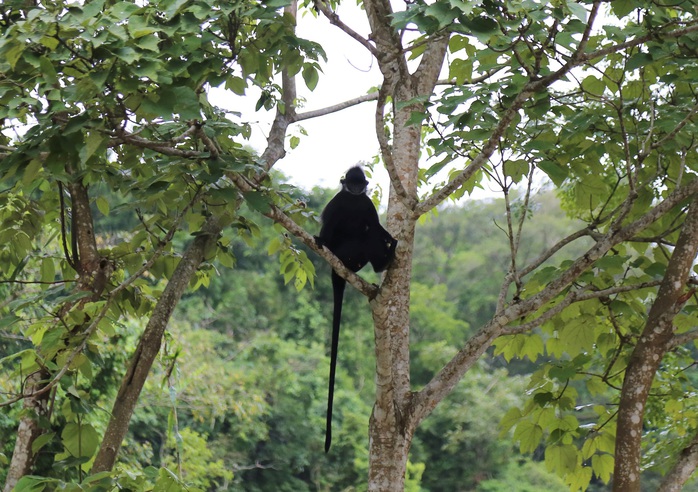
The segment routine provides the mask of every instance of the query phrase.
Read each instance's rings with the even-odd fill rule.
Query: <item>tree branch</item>
[[[671,340],[668,345],[668,350],[673,350],[682,345],[695,341],[698,337],[698,330],[693,330],[679,334],[676,334]]]
[[[599,298],[607,297],[621,293],[650,288],[655,287],[661,284],[662,280],[657,280],[636,284],[616,286],[600,290],[576,290],[569,292],[565,298],[553,307],[537,318],[523,324],[502,329],[502,335],[513,335],[525,333],[541,325],[563,311],[567,307],[574,303]]]
[[[294,121],[295,122],[323,116],[343,110],[365,102],[377,100],[380,94],[376,91],[330,106],[316,110],[296,114]]]
[[[677,461],[668,473],[664,477],[657,492],[680,492],[685,484],[692,475],[698,466],[698,431],[695,431],[693,438],[687,446],[681,451]]]
[[[615,492],[640,491],[641,459],[641,444],[644,421],[643,417],[652,382],[673,337],[673,320],[688,298],[684,298],[683,292],[698,251],[698,194],[694,194],[676,245],[669,260],[664,277],[647,316],[647,321],[630,357],[626,369],[619,403],[615,449],[614,478],[613,488]]]
[[[409,196],[399,175],[392,157],[392,150],[385,131],[385,123],[384,114],[387,95],[387,86],[383,85],[379,91],[377,104],[375,112],[375,128],[376,134],[379,144],[381,155],[390,179],[391,184],[395,193],[403,203],[409,210],[414,210],[418,198]]]
[[[562,78],[574,68],[589,62],[594,59],[641,45],[651,40],[662,39],[674,39],[693,32],[698,31],[698,20],[693,21],[683,28],[663,33],[654,32],[628,41],[597,50],[587,54],[583,53],[601,2],[597,0],[593,5],[583,38],[574,53],[566,63],[554,73],[540,79],[531,81],[524,87],[508,109],[504,112],[499,122],[481,151],[464,170],[457,175],[448,183],[419,204],[416,209],[416,213],[421,216],[445,200],[481,169],[497,148],[497,144],[513,120],[515,116],[531,95],[544,89]]]
[[[413,415],[417,422],[424,418],[450,391],[465,373],[480,357],[497,337],[501,335],[505,326],[510,322],[534,312],[558,295],[615,245],[636,235],[686,199],[698,192],[698,179],[673,192],[642,217],[622,228],[610,231],[598,239],[595,245],[575,261],[570,267],[549,283],[545,289],[525,300],[513,303],[494,314],[491,320],[485,324],[421,391],[416,394],[413,400]]]
[[[337,14],[331,10],[327,4],[322,0],[314,0],[314,5],[330,22],[331,24],[336,26],[362,45],[375,57],[379,57],[379,54],[375,47],[366,39],[364,38],[351,28],[342,22]]]

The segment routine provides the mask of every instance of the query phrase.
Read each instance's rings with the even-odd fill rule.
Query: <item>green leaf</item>
[[[502,418],[499,425],[500,429],[500,438],[503,438],[508,431],[518,422],[520,421],[523,416],[519,408],[515,407],[511,407],[507,412]]]
[[[55,269],[54,260],[51,258],[43,258],[41,264],[41,281],[47,283],[53,282],[55,279]]]
[[[568,172],[566,168],[564,168],[556,163],[549,160],[545,160],[538,163],[538,167],[547,175],[556,186],[561,186],[565,180],[568,176]]]
[[[32,453],[37,454],[41,448],[47,444],[52,441],[55,436],[55,432],[50,432],[41,435],[35,439],[32,445]]]
[[[99,445],[99,436],[96,430],[89,424],[68,423],[61,434],[62,443],[66,450],[73,456],[77,458],[85,457],[89,458],[93,456]]]
[[[592,468],[595,475],[605,483],[608,483],[613,472],[614,466],[614,457],[609,454],[597,454],[592,457]]]
[[[524,337],[524,342],[519,352],[519,358],[528,357],[531,362],[535,362],[538,356],[544,352],[544,346],[543,341],[540,335],[536,334],[532,334]]]
[[[28,187],[36,180],[43,166],[41,159],[32,159],[26,167],[25,167],[23,176],[22,177],[22,182],[23,186]]]
[[[625,17],[637,7],[639,7],[635,1],[629,0],[615,0],[610,3],[612,11],[620,18]]]
[[[44,490],[52,481],[51,479],[42,477],[31,476],[27,475],[22,477],[17,483],[13,489],[12,488],[13,492],[40,492]]]
[[[246,80],[242,77],[232,76],[227,79],[225,86],[228,89],[232,90],[235,94],[240,95],[244,95],[246,90],[247,86]]]
[[[585,23],[587,16],[587,12],[586,8],[582,4],[578,3],[574,0],[573,0],[566,3],[566,5],[572,15],[581,21]]]
[[[280,238],[281,237],[274,237],[270,242],[268,247],[267,254],[271,256],[275,254],[282,249],[283,245],[283,243]]]
[[[319,80],[319,76],[318,71],[316,67],[310,64],[306,64],[303,68],[302,73],[303,78],[307,87],[312,91],[315,89]]]
[[[631,71],[645,66],[653,61],[653,58],[651,54],[642,52],[639,52],[634,54],[630,57],[626,63],[626,70]]]
[[[107,216],[109,215],[110,207],[110,206],[107,200],[102,196],[100,196],[96,198],[96,205],[98,209],[102,215]]]
[[[520,453],[530,453],[534,452],[540,443],[543,435],[543,429],[538,425],[529,421],[522,421],[517,426],[514,433],[514,440],[518,440],[520,443]]]
[[[200,119],[201,117],[199,98],[194,90],[185,86],[171,88],[169,92],[174,99],[173,110],[186,120],[193,119]]]
[[[571,490],[579,490],[583,491],[587,489],[590,483],[592,476],[592,472],[591,468],[587,467],[578,467],[570,473],[566,474],[565,478],[569,485]]]
[[[567,321],[565,325],[559,332],[561,340],[565,343],[568,353],[573,354],[580,352],[588,352],[592,351],[596,338],[596,330],[597,324],[592,316],[578,315]]]
[[[153,490],[160,492],[184,492],[188,490],[178,479],[176,475],[166,468],[161,468],[159,472],[158,478],[153,488]]]
[[[517,160],[507,161],[503,164],[503,168],[505,175],[511,177],[514,183],[518,183],[528,174],[529,170],[529,164],[526,160],[521,159]]]
[[[56,71],[52,63],[46,56],[42,56],[39,60],[42,75],[47,84],[54,86],[53,85],[57,84],[58,80]]]
[[[600,79],[593,75],[589,75],[583,80],[581,85],[583,90],[595,96],[600,96],[603,94],[606,87],[605,83]]]
[[[568,444],[564,444],[560,445],[552,445],[547,447],[545,451],[545,461],[547,468],[551,471],[563,476],[571,472],[576,468],[578,455],[577,449],[574,445]]]
[[[85,140],[84,145],[80,149],[79,153],[80,159],[82,163],[86,163],[95,153],[102,145],[105,140],[98,132],[90,132]]]
[[[252,208],[262,213],[268,213],[271,209],[270,199],[266,193],[258,191],[252,191],[243,193],[244,198],[248,205]]]

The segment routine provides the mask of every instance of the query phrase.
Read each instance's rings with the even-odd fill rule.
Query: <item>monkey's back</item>
[[[365,249],[371,227],[378,221],[377,213],[373,204],[366,194],[355,195],[343,189],[329,202],[321,214],[322,226],[320,233],[320,237],[326,246],[351,270],[358,271],[370,261]]]

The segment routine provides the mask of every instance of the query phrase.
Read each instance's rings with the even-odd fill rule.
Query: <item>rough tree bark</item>
[[[74,182],[67,186],[72,207],[71,233],[74,246],[71,253],[66,249],[65,254],[77,273],[78,277],[75,290],[91,292],[91,294],[76,303],[80,304],[96,300],[100,297],[112,272],[112,264],[99,255],[93,231],[93,220],[89,202],[88,189],[81,182]],[[49,402],[53,388],[57,381],[47,370],[41,369],[26,378],[23,392],[24,400],[23,404],[25,411],[19,422],[15,444],[4,488],[4,492],[13,490],[19,479],[31,472],[36,456],[32,451],[33,442],[47,430],[41,427],[40,422],[50,418],[50,407]],[[75,306],[76,302],[70,302],[61,306],[56,316],[55,324],[62,324],[61,319]],[[63,187],[58,186],[59,193],[63,194]],[[65,224],[63,224],[64,240],[66,233]]]
[[[130,420],[149,372],[160,348],[163,335],[174,309],[204,257],[206,251],[215,246],[222,228],[222,221],[216,215],[210,215],[200,233],[189,245],[157,303],[124,376],[111,412],[111,416],[92,469],[92,473],[112,470],[122,442],[128,430]]]
[[[371,0],[364,3],[372,32],[371,37],[383,79],[376,110],[376,131],[381,147],[381,155],[391,177],[391,185],[388,208],[388,229],[399,241],[396,259],[386,275],[379,294],[371,303],[374,322],[376,349],[376,391],[375,402],[369,425],[369,452],[370,460],[368,490],[373,491],[403,490],[407,458],[415,427],[409,417],[411,401],[409,347],[409,303],[415,228],[417,217],[414,212],[417,202],[417,176],[420,149],[421,125],[407,123],[414,112],[423,113],[425,108],[422,102],[433,93],[444,59],[449,36],[444,36],[429,43],[418,67],[413,74],[409,72],[400,37],[391,25],[392,8],[388,0]],[[386,96],[392,98],[393,132],[392,147],[386,142],[384,116]]]
[[[657,492],[681,492],[685,483],[691,476],[698,466],[698,431],[696,431],[690,443],[681,452],[676,462],[672,468],[665,476]]]
[[[121,444],[126,435],[137,402],[150,370],[159,350],[164,332],[170,317],[194,273],[204,258],[204,254],[209,247],[214,247],[223,226],[228,221],[227,212],[220,216],[210,216],[202,228],[202,232],[188,247],[159,300],[141,338],[120,386],[106,431],[93,465],[91,472],[95,473],[111,470],[115,464]],[[284,111],[277,111],[267,142],[267,146],[261,158],[266,172],[285,155],[284,143],[287,128],[297,118],[295,105],[296,91],[295,81],[283,69],[282,79]],[[254,188],[255,181],[243,178],[232,172],[228,177],[243,191],[248,191]],[[213,157],[218,156],[218,148],[203,134],[202,137]],[[295,0],[284,10],[295,18],[297,4]],[[166,148],[158,149],[165,154],[169,152]],[[261,181],[263,173],[257,175],[257,181]]]
[[[644,411],[655,374],[670,345],[674,332],[673,322],[674,318],[688,298],[685,294],[686,284],[698,251],[698,194],[692,201],[657,296],[649,312],[647,322],[631,356],[625,375],[618,412],[613,489],[616,492],[639,492],[641,488],[641,442]]]
[[[49,409],[49,392],[37,396],[31,395],[35,389],[40,388],[41,384],[48,376],[42,371],[38,371],[28,377],[25,383],[24,400],[23,404],[24,414],[19,423],[15,444],[4,487],[4,492],[11,492],[21,477],[30,473],[36,456],[32,451],[32,444],[44,431],[39,425],[40,420],[48,417]]]
[[[695,184],[678,189],[639,220],[623,225],[624,213],[616,217],[617,223],[604,235],[597,234],[596,244],[544,290],[522,302],[508,302],[503,298],[492,318],[421,391],[415,393],[410,390],[409,365],[409,296],[415,220],[442,202],[482,168],[499,145],[502,136],[531,96],[561,79],[574,68],[597,58],[645,43],[648,38],[640,37],[593,52],[585,52],[601,3],[597,0],[591,6],[586,28],[577,49],[557,71],[529,81],[503,112],[489,140],[475,158],[443,187],[421,202],[417,200],[416,189],[421,125],[408,122],[414,112],[424,112],[423,102],[433,94],[439,72],[444,60],[447,38],[437,36],[426,41],[419,68],[410,74],[401,38],[391,23],[392,8],[388,0],[365,0],[364,5],[371,29],[368,40],[362,38],[344,24],[321,1],[316,2],[320,10],[336,25],[367,48],[377,59],[383,78],[377,99],[376,130],[382,157],[391,179],[391,186],[388,210],[388,230],[400,241],[396,260],[386,274],[376,296],[371,300],[376,342],[376,399],[370,423],[370,444],[369,491],[403,491],[405,470],[412,437],[417,426],[441,401],[498,336],[516,331],[519,327],[506,327],[511,321],[534,312],[556,297],[616,244],[631,238],[696,191]],[[388,142],[385,130],[385,104],[389,98],[392,102],[392,142]],[[548,257],[541,258],[513,273],[522,276],[536,269]],[[667,40],[681,36],[680,30],[664,33]],[[506,293],[514,275],[506,278],[501,290]],[[634,196],[627,196],[623,210],[632,207]],[[535,321],[520,328],[533,329]]]

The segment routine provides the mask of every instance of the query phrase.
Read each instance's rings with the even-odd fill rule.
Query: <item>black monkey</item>
[[[394,256],[397,242],[381,225],[376,209],[366,192],[368,182],[363,171],[358,165],[347,170],[344,179],[340,180],[342,188],[325,207],[321,215],[322,227],[319,235],[315,238],[319,247],[325,246],[337,256],[347,268],[354,272],[358,271],[370,262],[377,273],[385,270]],[[325,452],[329,450],[331,443],[331,425],[336,365],[342,304],[346,281],[333,270],[332,277],[334,303],[329,384],[326,429]]]

